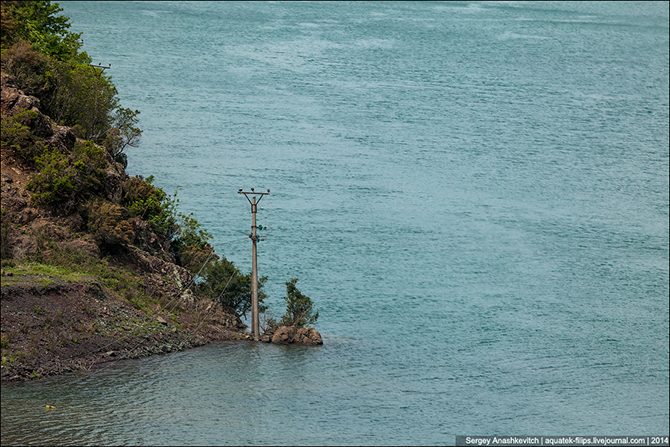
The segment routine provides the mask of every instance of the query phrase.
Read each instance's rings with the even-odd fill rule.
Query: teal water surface
[[[316,300],[325,346],[313,349],[241,343],[216,344],[185,352],[123,363],[92,373],[71,375],[2,388],[2,443],[141,444],[451,444],[456,434],[668,434],[668,3],[498,3],[364,3],[70,2],[62,4],[95,61],[108,64],[124,105],[141,110],[142,145],[128,151],[130,173],[156,176],[156,183],[168,191],[178,189],[183,209],[196,215],[213,236],[217,251],[249,270],[249,205],[236,192],[239,187],[271,188],[272,194],[260,204],[259,223],[268,227],[259,248],[259,262],[275,316],[280,314],[285,280],[298,275],[300,289]],[[57,410],[44,412],[47,401]]]

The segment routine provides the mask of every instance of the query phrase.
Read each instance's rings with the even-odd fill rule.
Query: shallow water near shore
[[[183,210],[193,213],[213,235],[216,249],[247,271],[250,265],[249,206],[236,192],[239,187],[272,188],[259,207],[259,224],[268,227],[259,246],[259,264],[275,316],[280,316],[285,281],[297,275],[300,289],[317,301],[324,347],[306,348],[247,343],[219,343],[183,352],[119,363],[94,372],[2,386],[2,444],[451,444],[456,434],[668,434],[668,3],[361,3],[73,2],[62,4],[95,61],[109,64],[124,106],[141,109],[142,145],[128,151],[130,173],[154,177],[168,193],[178,188]]]

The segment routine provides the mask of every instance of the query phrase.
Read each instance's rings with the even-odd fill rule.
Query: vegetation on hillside
[[[50,246],[27,255],[16,256],[12,244],[25,229],[19,229],[11,214],[17,210],[2,209],[2,266],[20,272],[33,265],[60,265],[70,272],[99,275],[109,264],[107,257],[121,259],[136,248],[186,268],[193,275],[197,275],[195,291],[200,296],[217,300],[239,316],[245,315],[250,305],[250,274],[244,274],[228,260],[214,252],[209,235],[192,216],[179,212],[177,198],[153,184],[153,178],[132,177],[124,173],[127,163],[126,150],[137,145],[141,134],[138,124],[139,111],[121,107],[112,79],[104,71],[91,65],[91,57],[83,51],[80,34],[71,32],[68,18],[58,14],[63,10],[55,3],[40,1],[4,1],[0,3],[1,15],[0,52],[3,82],[38,100],[35,106],[10,114],[3,113],[1,147],[32,174],[25,188],[30,192],[30,205],[56,219],[78,222],[77,228],[93,238],[98,247],[99,257],[73,250],[59,250],[54,239],[47,236],[41,242]],[[53,129],[59,125],[68,127],[65,138],[55,139]],[[136,283],[136,275],[127,269],[131,285]],[[122,281],[113,281],[106,284],[121,286]],[[75,135],[71,140],[67,138],[67,131]]]
[[[154,184],[152,177],[128,176],[126,149],[137,146],[142,132],[138,126],[139,111],[122,107],[109,74],[91,64],[91,57],[82,50],[81,35],[70,31],[69,19],[59,14],[62,10],[57,4],[46,0],[1,2],[0,58],[2,65],[2,83],[37,99],[35,103],[9,113],[3,108],[0,146],[30,174],[25,188],[30,194],[30,205],[52,220],[67,222],[76,242],[66,245],[60,230],[48,230],[49,225],[30,229],[23,217],[25,205],[1,208],[2,219],[0,260],[5,272],[14,276],[3,279],[3,285],[20,282],[22,277],[37,278],[46,284],[92,277],[139,309],[148,312],[161,304],[132,261],[135,248],[186,269],[193,279],[190,283],[196,296],[217,301],[240,318],[251,308],[251,275],[242,273],[232,262],[214,252],[210,235],[193,216],[180,212],[176,194],[170,195]],[[315,324],[318,318],[311,299],[299,291],[294,278],[287,282],[286,311],[279,324],[303,327]],[[25,236],[31,236],[32,251],[15,250],[16,241]],[[265,312],[263,285],[267,278],[259,278],[260,311]],[[95,251],[86,244],[89,238],[96,245]]]

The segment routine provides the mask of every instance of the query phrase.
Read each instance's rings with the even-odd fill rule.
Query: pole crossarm
[[[93,67],[102,69],[103,70],[111,68],[111,64],[109,64],[106,66],[99,64],[88,64]]]
[[[249,200],[249,196],[259,196],[259,198],[256,202],[256,204],[260,202],[265,195],[269,195],[270,194],[270,190],[268,189],[264,192],[256,192],[252,187],[251,191],[244,191],[241,189],[238,190],[238,194],[243,194],[250,204],[252,203],[250,199]]]

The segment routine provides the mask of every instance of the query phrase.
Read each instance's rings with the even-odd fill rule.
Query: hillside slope
[[[94,143],[76,137],[72,128],[60,125],[40,111],[40,101],[18,89],[11,76],[3,72],[1,76],[1,112],[3,128],[0,156],[1,170],[0,184],[2,228],[1,325],[2,379],[32,378],[79,368],[88,368],[110,360],[172,351],[202,344],[212,340],[245,339],[244,326],[234,312],[193,291],[193,273],[176,261],[180,252],[182,265],[189,250],[174,251],[174,237],[157,230],[156,220],[147,219],[149,212],[132,213],[138,202],[147,205],[158,190],[143,178],[127,176],[123,165],[115,161],[106,150]],[[214,254],[208,244],[200,245],[201,252]],[[203,256],[193,256],[193,264],[203,264]],[[70,182],[74,187],[62,188],[62,182]],[[42,200],[50,194],[54,200]]]

